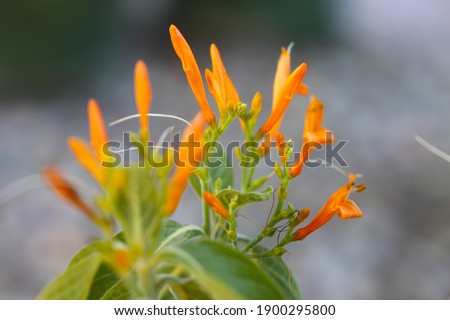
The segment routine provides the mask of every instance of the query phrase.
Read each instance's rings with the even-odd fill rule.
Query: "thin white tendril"
[[[168,127],[160,136],[156,144],[156,146],[162,146],[163,143],[168,136],[170,136],[171,138],[174,128],[176,127],[172,126],[170,127]]]
[[[174,149],[174,148],[162,146],[152,146],[151,149],[159,149],[172,150],[177,153],[179,153],[179,150]],[[138,148],[136,147],[130,147],[130,148],[115,150],[113,151],[116,153],[123,153],[127,151],[138,150]]]
[[[290,43],[287,48],[287,52],[290,54],[292,49],[294,46],[294,42],[290,42]]]
[[[167,114],[153,113],[149,113],[148,112],[147,117],[154,117],[169,118],[178,120],[185,123],[190,126],[193,126],[190,122],[183,118],[173,115]],[[134,114],[119,119],[109,123],[109,127],[111,127],[123,122],[136,118],[140,118],[140,114]]]
[[[417,135],[414,136],[414,137],[417,142],[418,142],[425,148],[429,151],[436,155],[442,159],[448,162],[450,162],[450,155],[444,152],[436,147],[432,145],[426,141],[421,137]]]
[[[42,174],[34,174],[19,179],[12,182],[1,188],[0,189],[0,206],[4,205],[11,200],[27,192],[34,190],[48,187],[42,180]],[[91,193],[95,192],[94,188],[87,184],[76,176],[64,174],[64,177],[69,179],[71,183],[81,188],[79,190],[86,190]]]

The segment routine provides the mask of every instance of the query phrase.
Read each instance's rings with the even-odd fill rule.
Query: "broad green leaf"
[[[244,254],[229,246],[222,243],[208,240],[200,240],[194,239],[194,240],[183,243],[177,247],[172,247],[162,251],[161,254],[163,258],[170,260],[185,267],[192,275],[194,281],[213,299],[284,299],[282,291],[272,278],[254,261]]]
[[[202,229],[195,225],[186,225],[180,224],[172,220],[168,220],[164,222],[162,234],[159,240],[158,250],[162,248],[170,245],[174,245],[181,242],[194,238],[198,236],[205,235]]]
[[[260,192],[252,191],[254,192],[239,192],[238,190],[230,189],[223,190],[218,193],[217,196],[224,204],[228,206],[232,200],[236,202],[236,208],[241,207],[253,202],[258,202],[265,201],[269,200],[273,192],[272,186],[271,188],[270,186]]]
[[[129,274],[125,276],[109,288],[100,299],[103,300],[127,300],[132,299],[133,295],[130,289],[130,283],[134,281],[135,281],[135,277],[133,273],[129,273]]]
[[[130,296],[126,284],[115,273],[109,266],[102,261],[98,242],[94,242],[76,254],[65,271],[51,282],[42,292],[38,298],[41,299],[98,299],[105,296],[109,299],[115,298],[120,299],[125,299]],[[166,220],[163,225],[163,229],[159,241],[159,248],[173,245],[193,238],[203,234],[203,231],[199,227],[188,225],[186,226],[170,220]],[[119,232],[114,236],[114,240],[119,241],[124,241],[124,237],[123,232]]]
[[[284,299],[292,299],[297,300],[302,299],[299,286],[295,276],[291,269],[289,268],[281,257],[276,257],[275,256],[262,258],[254,259],[273,279],[279,286],[283,293]],[[258,253],[266,251],[268,249],[258,245],[252,249],[252,253]],[[243,244],[247,243],[251,240],[241,236],[240,235],[239,242]]]
[[[283,293],[284,299],[295,300],[301,299],[301,295],[299,287],[296,279],[291,269],[289,269],[281,257],[266,257],[266,258],[258,259],[256,262],[260,264],[261,268],[265,270],[279,286]]]
[[[174,283],[169,282],[167,287],[162,294],[164,294],[158,298],[164,300],[173,300],[177,299],[192,300],[210,300],[211,298],[199,284],[194,281],[190,281],[184,284]]]
[[[119,281],[119,278],[113,270],[106,264],[102,263],[98,269],[92,282],[90,291],[87,299],[92,300],[97,300],[101,298],[107,291]]]
[[[56,278],[42,291],[38,297],[39,299],[58,300],[72,300],[85,299],[88,297],[93,280],[101,263],[101,254],[94,248],[96,247],[92,245],[83,249],[74,257],[65,271],[61,275]]]

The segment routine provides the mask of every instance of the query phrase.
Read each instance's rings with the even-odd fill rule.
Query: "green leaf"
[[[201,198],[202,198],[201,185],[200,179],[197,175],[193,174],[191,174],[189,180],[196,194]]]
[[[289,269],[281,257],[267,257],[256,260],[260,265],[262,269],[266,271],[279,286],[282,291],[284,299],[295,300],[301,299],[301,295],[299,287],[296,279],[291,269]]]
[[[196,225],[183,225],[171,220],[169,220],[164,223],[163,231],[161,236],[159,240],[158,250],[159,250],[167,246],[176,245],[174,244],[180,243],[199,236],[204,235],[204,231]]]
[[[246,192],[244,193],[237,190],[231,189],[223,190],[218,193],[217,196],[225,205],[229,206],[231,201],[235,201],[237,208],[241,207],[253,202],[258,202],[265,201],[269,200],[273,192],[272,186],[271,188],[270,186],[260,192]]]
[[[42,291],[38,297],[39,299],[58,300],[73,300],[86,299],[88,296],[94,279],[101,262],[101,256],[94,245],[91,245],[81,250],[72,260],[66,270],[61,275],[56,278]]]
[[[196,281],[190,281],[182,284],[178,283],[169,283],[167,284],[170,289],[163,291],[164,295],[159,297],[159,299],[164,300],[173,300],[177,299],[192,300],[210,300],[211,298],[205,291]]]
[[[196,240],[185,242],[180,245],[181,246],[168,248],[161,252],[162,258],[170,260],[185,267],[192,275],[194,281],[200,285],[205,292],[214,299],[283,299],[284,297],[280,288],[272,278],[256,263],[246,255],[229,246],[222,243],[209,240]]]
[[[127,299],[131,297],[127,284],[123,279],[120,279],[110,267],[102,261],[101,254],[99,250],[99,242],[94,242],[75,255],[66,270],[49,284],[37,298],[42,299]],[[204,234],[200,228],[193,225],[183,225],[170,220],[166,220],[163,225],[163,229],[159,241],[159,248],[168,247]],[[113,236],[114,240],[124,242],[124,236],[122,231]]]
[[[92,282],[90,291],[87,299],[92,300],[97,300],[101,298],[107,291],[119,281],[119,278],[113,270],[106,264],[102,263],[98,269]]]
[[[300,289],[298,283],[294,274],[291,268],[289,268],[281,257],[271,256],[273,257],[268,257],[253,259],[258,263],[262,269],[266,271],[279,286],[282,291],[285,300],[286,299],[297,300],[302,299]],[[252,253],[259,253],[267,251],[269,249],[259,245],[251,249]],[[251,240],[241,236],[238,241],[243,244],[247,244]]]
[[[133,272],[130,272],[129,274],[125,276],[109,288],[100,299],[103,300],[129,300],[133,298],[133,295],[130,289],[130,283],[132,282],[136,282],[135,277]]]

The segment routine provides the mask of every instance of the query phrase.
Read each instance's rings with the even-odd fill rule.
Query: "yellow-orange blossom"
[[[308,225],[297,230],[292,236],[293,240],[302,240],[311,233],[325,224],[337,213],[340,218],[343,219],[357,218],[362,216],[362,213],[360,209],[354,201],[347,199],[353,190],[361,191],[365,188],[354,188],[356,177],[354,174],[350,173],[348,183],[343,186],[330,196],[328,200],[320,210],[316,216]]]

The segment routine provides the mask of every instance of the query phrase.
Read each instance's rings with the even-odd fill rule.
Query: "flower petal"
[[[210,52],[212,63],[212,71],[214,75],[216,80],[219,84],[221,89],[221,94],[226,104],[229,100],[232,102],[235,107],[238,102],[240,102],[240,98],[238,93],[233,83],[226,70],[221,57],[219,50],[215,44],[212,44],[210,48]]]
[[[95,152],[98,159],[100,163],[107,155],[102,151],[104,146],[108,141],[108,137],[103,119],[99,105],[95,99],[90,99],[88,103],[88,117],[90,129],[91,145]]]
[[[183,69],[186,75],[189,84],[196,98],[208,124],[213,125],[216,121],[214,114],[211,109],[207,100],[201,75],[200,71],[192,51],[187,42],[175,25],[171,25],[169,30],[172,43],[175,51],[182,63]]]
[[[225,111],[226,104],[225,99],[225,95],[221,91],[220,83],[219,83],[211,70],[207,69],[205,71],[205,76],[208,86],[210,92],[214,98],[218,106],[219,112],[222,115]]]
[[[278,121],[282,119],[287,108],[294,95],[296,89],[302,81],[306,73],[307,69],[307,65],[303,62],[298,68],[293,71],[283,86],[278,97],[274,107],[272,113],[263,125],[258,131],[257,136],[261,138],[270,131],[271,131],[273,127],[277,125]]]
[[[42,174],[45,180],[56,194],[64,200],[68,202],[85,214],[88,217],[93,220],[97,220],[98,219],[97,215],[93,209],[84,201],[76,190],[74,186],[66,179],[58,169],[51,167],[47,167],[43,169]]]
[[[72,137],[68,138],[68,145],[78,162],[91,174],[93,178],[101,184],[103,183],[103,176],[101,168],[98,161],[92,152],[88,144],[84,140]]]
[[[213,193],[207,192],[203,192],[203,196],[207,204],[217,213],[225,219],[229,221],[230,219],[230,215],[228,211],[226,210],[221,202]]]
[[[341,204],[337,207],[337,211],[339,218],[344,219],[357,218],[363,216],[362,212],[355,202],[351,200],[347,200]]]
[[[281,50],[281,54],[278,60],[278,62],[274,80],[273,93],[273,98],[272,109],[274,109],[278,100],[281,90],[288,78],[290,74],[291,66],[290,52],[283,47]]]
[[[140,114],[140,125],[142,130],[148,131],[148,119],[147,115],[150,110],[150,106],[152,98],[152,94],[149,74],[148,69],[145,63],[140,59],[135,66],[135,80],[134,84],[135,88],[135,99],[138,113]]]

